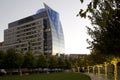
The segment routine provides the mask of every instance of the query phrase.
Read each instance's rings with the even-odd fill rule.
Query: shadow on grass
[[[53,73],[45,74],[47,73],[35,74],[25,75],[21,76],[17,75],[13,75],[9,76],[11,75],[2,76],[1,75],[0,80],[90,80],[90,77],[84,74],[78,73],[71,73],[63,72],[61,73]]]

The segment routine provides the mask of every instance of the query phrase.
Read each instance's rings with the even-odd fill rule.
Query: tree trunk
[[[80,71],[80,67],[77,67],[78,71],[79,73]]]
[[[22,76],[22,70],[20,66],[18,70],[19,71],[19,75]]]
[[[87,68],[89,74],[89,65]]]
[[[93,67],[93,75],[95,73],[94,69],[95,71],[95,67],[93,65],[92,69]]]
[[[107,79],[107,72],[108,74],[107,67],[107,63],[106,62],[104,63],[105,67],[105,79]]]
[[[118,63],[114,64],[114,80],[117,80],[117,64]]]

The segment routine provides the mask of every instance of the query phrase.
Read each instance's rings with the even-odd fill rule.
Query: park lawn
[[[89,80],[91,79],[87,76],[83,74],[79,73],[51,73],[47,74],[43,73],[45,74],[42,73],[40,74],[34,74],[19,76],[20,75],[16,75],[8,76],[10,75],[5,76],[1,76],[0,79],[1,80]]]

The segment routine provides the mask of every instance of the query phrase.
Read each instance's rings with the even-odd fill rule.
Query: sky
[[[80,0],[0,0],[0,42],[4,41],[4,30],[8,28],[8,23],[10,23],[14,21],[18,20],[31,15],[35,14],[37,10],[38,10],[45,7],[44,6],[43,3],[45,3],[54,10],[58,12],[60,14],[60,18],[64,34],[65,44],[65,48],[66,54],[74,53],[77,54],[88,54],[91,52],[85,48],[89,46],[87,42],[86,41],[87,37],[88,38],[90,37],[88,36],[86,26],[88,26],[90,25],[90,21],[87,19],[81,18],[76,16],[81,8],[84,9],[85,9],[89,0],[85,0],[84,4],[82,4],[81,5]]]

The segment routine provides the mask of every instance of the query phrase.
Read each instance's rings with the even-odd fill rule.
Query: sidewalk
[[[87,74],[89,73],[84,73],[89,76],[90,76],[91,80],[109,80],[104,78],[106,77],[102,77],[102,75],[99,76],[91,73]]]

